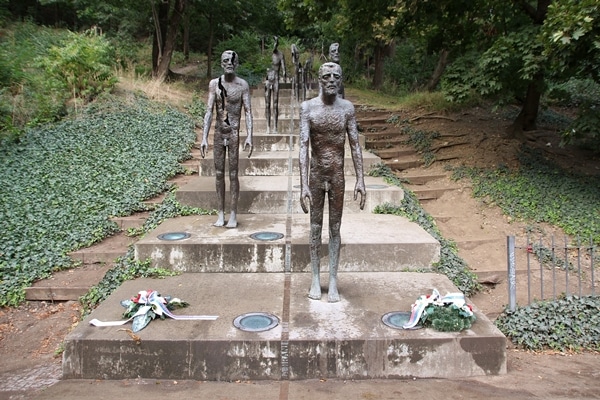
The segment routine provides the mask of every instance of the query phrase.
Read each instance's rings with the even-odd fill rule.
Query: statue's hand
[[[301,196],[300,199],[300,204],[302,209],[304,213],[308,213],[309,211],[309,207],[308,209],[307,202],[312,208],[312,197],[309,191],[302,190]]]
[[[249,151],[248,158],[250,158],[253,152],[253,147],[252,143],[247,140],[245,143],[244,147],[244,151],[248,150],[249,147]]]
[[[203,140],[200,147],[200,151],[202,158],[205,158],[206,152],[206,148],[207,150],[208,145],[206,141],[207,140]]]
[[[364,182],[362,185],[360,182],[357,182],[354,192],[354,200],[356,200],[359,194],[361,195],[360,204],[360,210],[363,210],[365,205],[366,199],[366,191],[364,186]]]

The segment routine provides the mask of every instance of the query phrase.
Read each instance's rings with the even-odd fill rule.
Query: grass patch
[[[474,97],[469,100],[462,103],[452,102],[448,101],[442,92],[415,92],[402,96],[388,95],[378,91],[353,87],[346,87],[345,90],[347,97],[360,98],[362,103],[369,104],[369,106],[380,109],[387,110],[391,112],[405,110],[418,110],[426,112],[436,112],[440,113],[453,112],[471,108],[479,104],[481,100]]]

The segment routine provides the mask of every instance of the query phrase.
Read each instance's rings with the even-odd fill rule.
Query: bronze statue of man
[[[340,65],[339,43],[332,43],[329,48],[329,61]],[[343,83],[344,82],[340,82],[338,93],[341,98],[345,98],[345,89]]]
[[[338,64],[329,62],[320,66],[318,78],[320,86],[320,93],[318,97],[305,101],[301,104],[300,119],[300,158],[301,193],[300,202],[304,213],[309,213],[308,205],[310,205],[310,250],[312,281],[308,297],[314,299],[321,299],[320,272],[320,255],[325,196],[328,200],[329,214],[329,279],[328,302],[336,302],[340,300],[337,284],[337,274],[341,242],[340,231],[345,189],[344,159],[346,136],[348,140],[356,176],[354,201],[360,193],[360,209],[364,208],[366,193],[364,182],[362,152],[360,145],[354,107],[352,103],[337,96],[342,77],[342,69]]]
[[[229,169],[231,204],[231,213],[226,228],[237,228],[237,213],[239,194],[238,166],[240,145],[239,132],[242,106],[244,107],[247,136],[244,145],[244,150],[249,149],[249,158],[252,154],[253,147],[252,140],[253,128],[249,85],[245,80],[237,77],[235,71],[239,63],[236,51],[226,50],[221,57],[222,75],[210,81],[206,113],[204,119],[203,136],[201,144],[201,154],[204,159],[208,145],[208,139],[214,108],[216,113],[215,131],[213,145],[216,180],[217,204],[218,218],[213,226],[225,226],[224,212],[225,194],[225,158],[229,157]]]
[[[286,78],[286,71],[284,54],[278,48],[278,44],[279,40],[278,36],[274,36],[274,45],[272,55],[272,60],[271,69],[274,74],[271,89],[273,102],[272,107],[274,115],[274,132],[277,132],[278,128],[278,118],[279,112],[278,108],[279,92],[279,84],[280,74],[283,74],[284,81]],[[270,100],[265,105],[266,107],[265,112],[266,116],[268,133],[271,133],[271,102]]]
[[[300,62],[300,54],[298,49],[296,45],[292,43],[291,48],[292,63],[294,66],[294,71],[293,86],[296,99],[300,99],[300,88],[302,84],[301,82],[302,72],[302,65]]]

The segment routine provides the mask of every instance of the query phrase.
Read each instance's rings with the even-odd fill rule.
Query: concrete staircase
[[[135,244],[136,257],[140,260],[150,258],[154,265],[182,272],[179,276],[159,280],[141,279],[126,282],[66,338],[63,356],[63,376],[67,379],[114,379],[137,378],[218,380],[339,378],[351,379],[422,377],[451,378],[478,375],[496,375],[506,373],[505,338],[475,306],[477,320],[471,329],[458,333],[443,333],[428,329],[408,330],[396,329],[383,323],[383,318],[391,312],[400,311],[408,312],[416,299],[436,288],[442,293],[458,291],[446,276],[426,272],[440,257],[440,244],[420,227],[402,217],[372,214],[372,210],[380,203],[401,204],[403,189],[387,185],[382,179],[366,177],[367,205],[361,212],[353,198],[354,179],[351,159],[347,153],[347,184],[343,222],[339,282],[341,302],[328,304],[325,293],[321,301],[309,300],[307,294],[310,283],[308,242],[309,220],[299,207],[298,148],[297,144],[298,104],[291,96],[291,89],[280,91],[280,132],[267,134],[262,90],[255,90],[252,98],[255,133],[254,138],[255,152],[249,160],[243,151],[240,156],[241,191],[237,229],[212,226],[217,216],[189,216],[168,220]],[[147,288],[190,302],[190,307],[175,312],[182,315],[219,315],[217,321],[178,321],[170,319],[153,321],[134,337],[122,327],[99,328],[88,325],[89,319],[118,320],[123,310],[119,302]],[[213,159],[197,159],[198,174],[176,192],[180,203],[212,209],[215,204]],[[249,331],[235,326],[241,317],[256,313],[271,317],[274,324],[269,330]],[[364,151],[365,171],[381,160],[377,155]],[[327,256],[322,259],[322,285],[327,288]],[[327,255],[327,224],[325,220],[322,254]],[[369,135],[364,136],[368,148]]]

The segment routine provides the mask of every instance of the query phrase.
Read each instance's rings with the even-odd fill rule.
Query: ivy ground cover
[[[178,162],[190,157],[190,149],[195,140],[194,123],[187,115],[165,106],[152,103],[142,98],[130,99],[126,104],[112,97],[88,108],[81,118],[29,130],[18,142],[0,142],[0,306],[17,305],[24,300],[24,289],[36,280],[49,276],[53,271],[73,267],[74,263],[68,256],[69,252],[88,246],[116,232],[119,227],[110,220],[110,216],[123,216],[147,209],[144,201],[168,189],[167,179],[184,170]]]

